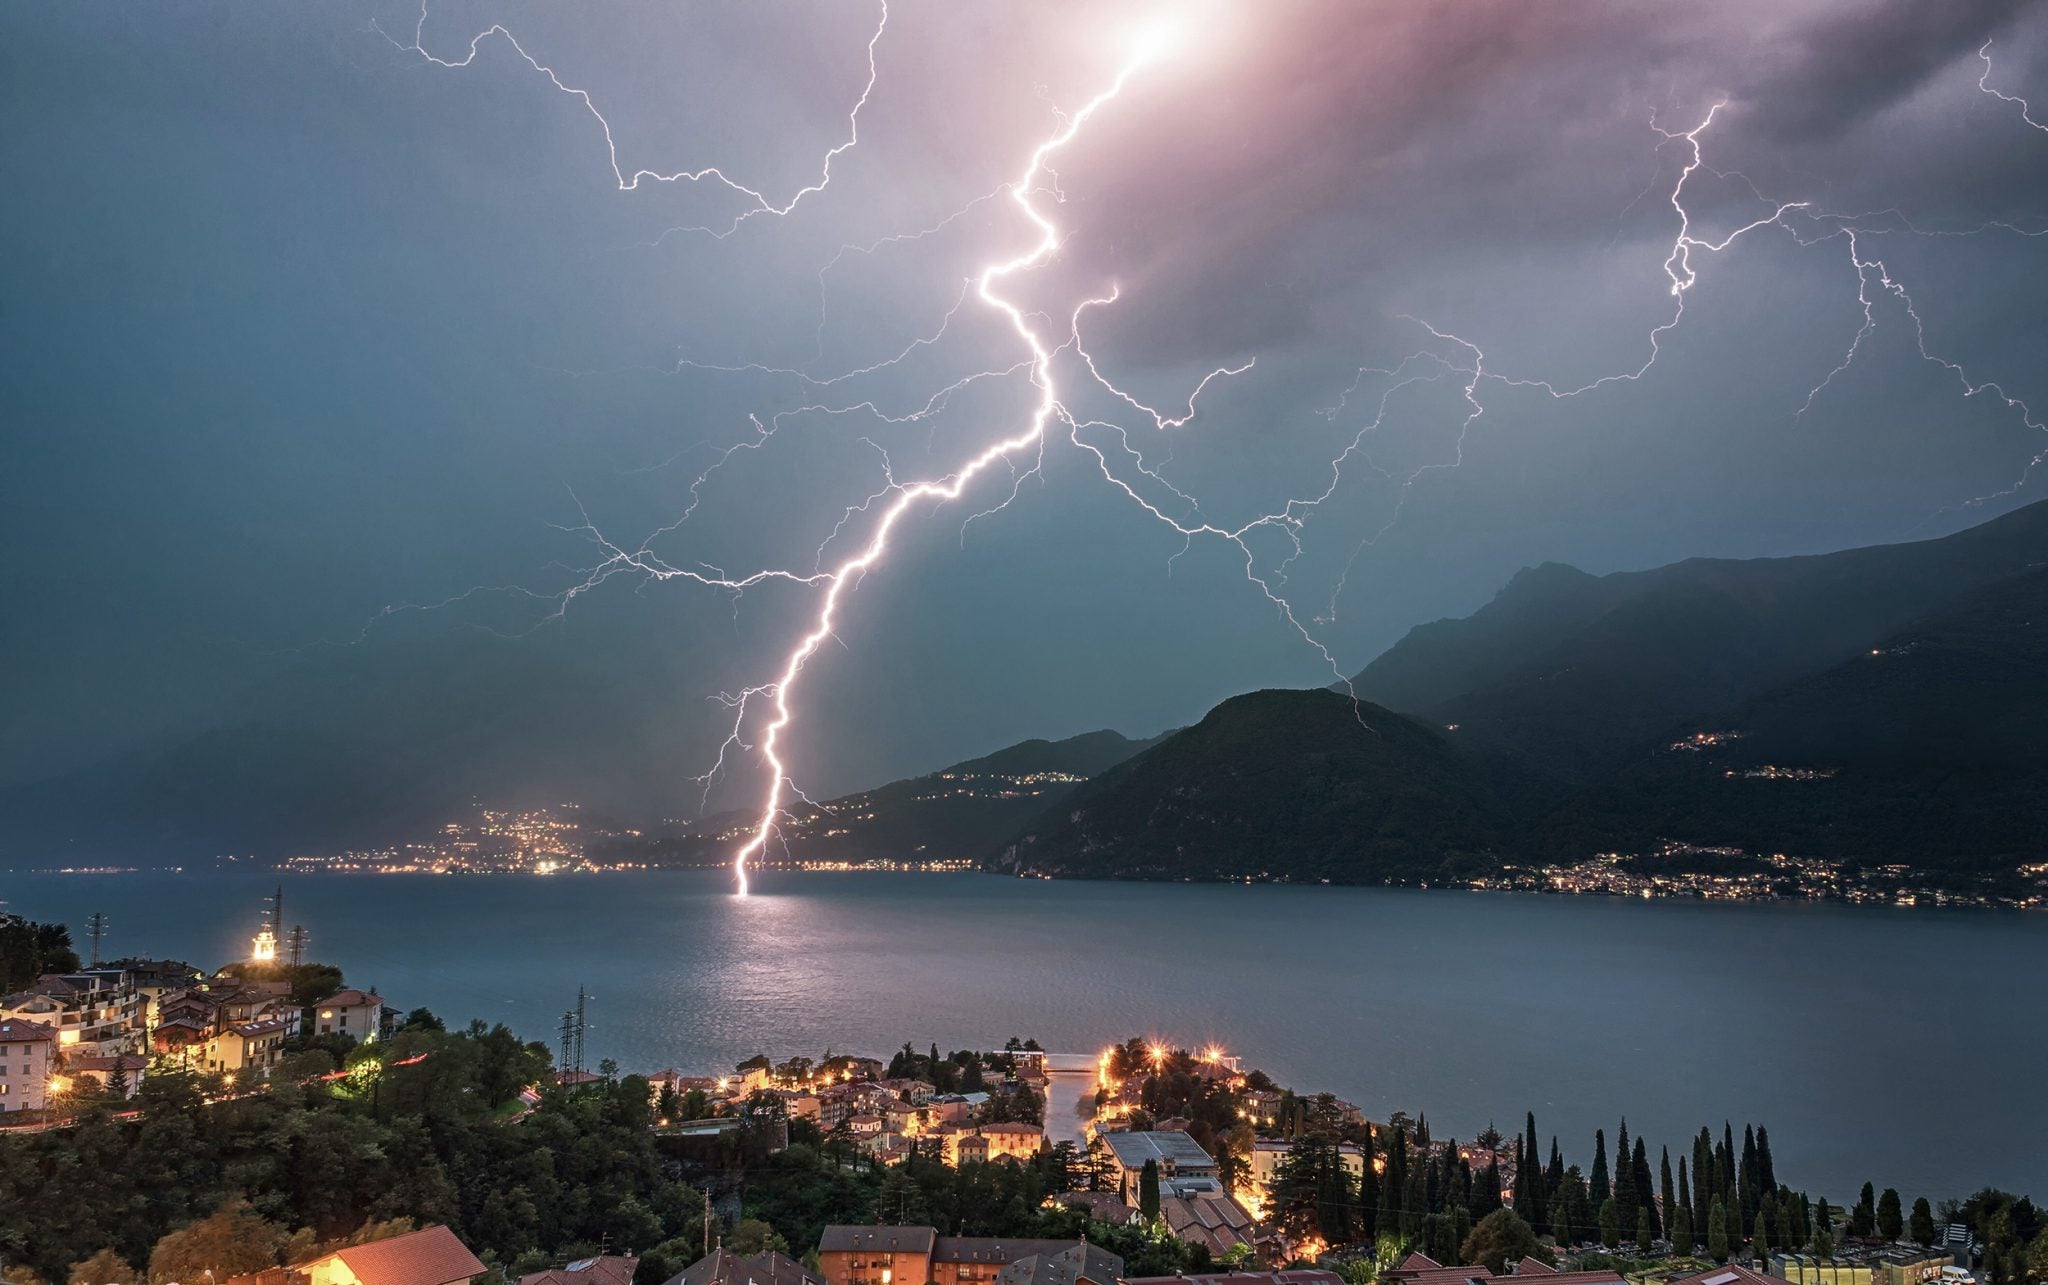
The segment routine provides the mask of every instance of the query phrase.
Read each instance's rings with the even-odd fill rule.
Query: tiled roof
[[[838,1252],[895,1252],[931,1254],[938,1236],[934,1228],[926,1226],[855,1226],[835,1225],[826,1227],[821,1237],[819,1248],[821,1253]]]
[[[1074,1247],[1076,1242],[1067,1240],[985,1237],[938,1237],[933,1253],[934,1261],[954,1263],[983,1263],[1005,1265],[1033,1255],[1055,1255]]]
[[[571,1261],[564,1267],[518,1277],[518,1285],[630,1285],[639,1261],[638,1257],[611,1255]]]
[[[346,989],[319,1001],[316,1007],[354,1007],[382,1003],[382,998],[356,989]]]
[[[339,1259],[365,1285],[447,1285],[482,1275],[487,1269],[446,1226],[436,1225],[410,1233],[336,1251],[327,1257]]]
[[[46,1027],[38,1023],[24,1019],[11,1019],[0,1022],[0,1043],[26,1043],[47,1042],[54,1038],[53,1033]]]
[[[669,1280],[665,1285],[825,1285],[821,1279],[788,1256],[772,1251],[746,1258],[719,1248]]]

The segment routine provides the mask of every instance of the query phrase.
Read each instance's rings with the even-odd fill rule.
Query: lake
[[[1619,1124],[1680,1155],[1701,1123],[1766,1123],[1781,1178],[1842,1203],[1866,1181],[1939,1200],[1987,1183],[2048,1194],[2048,916],[2015,911],[1653,901],[1449,891],[1035,881],[978,875],[768,874],[740,901],[721,872],[640,872],[548,877],[297,875],[285,879],[286,922],[306,925],[315,957],[405,1007],[425,1004],[454,1026],[478,1016],[548,1042],[581,983],[590,990],[588,1062],[612,1056],[626,1069],[720,1071],[751,1055],[841,1050],[885,1056],[902,1044],[992,1048],[1013,1034],[1078,1053],[1133,1034],[1226,1047],[1290,1086],[1335,1091],[1380,1119],[1396,1109],[1426,1114],[1435,1136],[1471,1137],[1490,1121],[1511,1134],[1533,1108],[1544,1141],[1558,1133],[1569,1161],[1590,1165],[1593,1129]],[[0,874],[5,910],[70,923],[83,953],[86,916],[109,914],[108,953],[178,957],[206,967],[245,953],[274,873]]]

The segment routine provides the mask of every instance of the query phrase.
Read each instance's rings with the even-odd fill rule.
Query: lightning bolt
[[[1919,311],[1897,276],[1865,244],[1880,235],[1972,236],[2001,231],[2032,238],[2048,232],[2003,221],[1957,231],[1923,229],[1895,209],[1850,215],[1766,197],[1746,177],[1706,165],[1704,140],[1728,104],[1716,102],[1691,128],[1670,131],[1651,120],[1657,149],[1676,148],[1683,160],[1664,197],[1676,226],[1661,268],[1670,308],[1646,333],[1641,361],[1578,384],[1496,370],[1479,343],[1420,317],[1401,318],[1427,336],[1423,346],[1390,366],[1363,367],[1323,417],[1335,425],[1370,378],[1381,382],[1370,413],[1343,437],[1317,482],[1268,511],[1229,520],[1207,516],[1199,499],[1168,477],[1172,440],[1194,424],[1202,396],[1214,383],[1251,372],[1256,359],[1213,367],[1177,405],[1157,406],[1117,383],[1083,340],[1085,320],[1123,297],[1118,287],[1073,305],[1062,334],[1006,294],[1007,283],[1052,261],[1063,235],[1050,209],[1064,200],[1051,161],[1162,52],[1157,39],[1142,42],[1105,88],[1074,112],[1053,111],[1056,127],[1029,153],[1016,177],[924,228],[840,248],[817,273],[819,311],[812,359],[800,367],[677,360],[673,369],[756,375],[794,385],[802,403],[767,417],[748,416],[749,434],[718,452],[687,486],[688,503],[674,519],[637,543],[613,542],[586,514],[570,531],[597,549],[597,560],[558,595],[508,585],[473,589],[437,604],[388,606],[379,616],[456,604],[480,593],[510,593],[553,603],[548,621],[614,577],[689,583],[734,595],[776,582],[820,594],[805,626],[767,680],[716,697],[732,717],[709,770],[694,779],[708,792],[737,753],[759,753],[768,778],[731,864],[738,895],[749,892],[748,867],[781,839],[791,797],[816,807],[796,784],[784,757],[806,668],[834,635],[846,595],[887,558],[903,520],[921,508],[957,500],[989,474],[1010,471],[1009,494],[962,525],[1003,509],[1039,469],[1054,431],[1091,459],[1105,484],[1191,547],[1197,539],[1227,543],[1241,556],[1246,580],[1343,683],[1343,668],[1312,627],[1332,623],[1354,563],[1399,523],[1415,484],[1433,472],[1460,467],[1470,431],[1489,411],[1481,390],[1494,386],[1570,399],[1649,378],[1685,313],[1704,264],[1765,229],[1787,235],[1802,247],[1837,241],[1846,248],[1862,320],[1839,362],[1811,388],[1795,415],[1803,416],[1856,361],[1885,304],[1910,317],[1921,358],[1950,372],[1966,397],[1994,396],[2032,430],[2048,430],[2025,402],[1932,349]],[[654,548],[691,519],[712,476],[740,454],[761,450],[796,416],[862,416],[884,425],[931,424],[952,398],[975,383],[1021,377],[1037,392],[1030,411],[1015,429],[938,474],[903,482],[883,446],[863,436],[880,458],[880,485],[840,513],[809,565],[734,573],[701,562],[671,561]],[[878,361],[834,374],[814,373],[825,331],[828,276],[846,257],[922,240],[996,200],[1005,201],[1035,235],[1022,249],[969,275],[938,321]],[[833,161],[858,142],[860,113],[876,86],[876,48],[889,22],[886,3],[867,47],[868,80],[848,116],[847,138],[824,155],[818,179],[778,202],[714,167],[665,173],[624,167],[609,123],[586,91],[568,86],[500,25],[478,33],[460,58],[443,58],[424,49],[425,7],[407,49],[439,67],[467,67],[485,40],[498,36],[559,91],[577,97],[600,123],[619,190],[634,191],[643,182],[715,182],[746,199],[746,206],[728,225],[690,229],[722,239],[756,216],[783,216],[830,184]],[[1309,620],[1298,614],[1285,590],[1308,524],[1340,491],[1354,466],[1395,488],[1389,513],[1344,562],[1324,611]],[[843,388],[946,343],[970,296],[1017,346],[1015,361],[962,375],[918,402],[891,407]],[[1369,448],[1405,392],[1444,385],[1460,403],[1447,457],[1395,472],[1376,463]],[[1757,214],[1718,236],[1702,231],[1689,194],[1700,174],[1747,183]],[[1061,378],[1063,364],[1080,386],[1097,390],[1166,444],[1166,462],[1153,459],[1125,425],[1074,411]],[[2025,101],[1991,88],[1988,40],[1979,89],[2020,107],[2024,122],[2040,130]],[[865,528],[853,550],[838,550],[852,528]],[[1631,208],[1657,188],[1654,177]],[[1261,544],[1285,553],[1274,562]]]
[[[2048,125],[2033,119],[2028,101],[2024,98],[2006,93],[1991,87],[1988,82],[1993,70],[1990,52],[1994,41],[1988,38],[1977,52],[1985,67],[1976,84],[1981,91],[2009,104],[2019,106],[2022,120],[2033,129],[2048,133]]]
[[[792,213],[802,201],[825,190],[831,181],[833,161],[859,143],[859,116],[869,101],[878,80],[876,49],[888,25],[888,0],[880,0],[880,16],[866,47],[867,79],[847,118],[847,137],[824,154],[818,178],[779,203],[758,189],[728,175],[720,166],[664,171],[646,168],[625,169],[611,124],[589,91],[566,84],[555,70],[531,53],[507,27],[496,23],[471,37],[462,56],[448,59],[426,49],[425,30],[429,15],[428,0],[423,0],[409,45],[384,31],[373,17],[370,25],[393,46],[443,69],[464,69],[475,63],[482,45],[494,36],[502,40],[529,68],[547,79],[556,90],[579,101],[600,126],[605,142],[609,164],[620,191],[635,191],[644,180],[665,184],[714,183],[745,199],[747,206],[721,229],[706,225],[667,229],[662,238],[681,232],[700,232],[721,240],[733,235],[743,223],[762,215],[781,217]]]

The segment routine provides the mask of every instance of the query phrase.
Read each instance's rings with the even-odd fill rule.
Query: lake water
[[[1381,1118],[1395,1109],[1426,1113],[1436,1136],[1470,1137],[1491,1121],[1512,1133],[1530,1108],[1576,1163],[1589,1164],[1593,1129],[1619,1124],[1683,1155],[1700,1123],[1766,1122],[1781,1177],[1842,1203],[1866,1180],[1936,1199],[1988,1183],[2048,1194],[2048,915],[2001,911],[1718,904],[1408,890],[1032,881],[976,875],[767,874],[751,899],[735,900],[720,872],[645,872],[564,877],[294,876],[284,880],[288,922],[308,927],[312,954],[406,1007],[425,1004],[454,1025],[478,1015],[548,1042],[581,983],[590,989],[588,1061],[611,1056],[628,1070],[722,1070],[755,1053],[888,1052],[903,1044],[996,1048],[1012,1033],[1077,1053],[1135,1033],[1227,1048],[1294,1087],[1332,1090]],[[96,909],[111,917],[108,952],[180,957],[206,967],[244,953],[274,874],[0,875],[0,898],[12,912],[82,925]]]

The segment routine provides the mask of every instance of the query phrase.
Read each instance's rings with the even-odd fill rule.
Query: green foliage
[[[67,1275],[68,1285],[139,1285],[141,1277],[130,1264],[110,1248],[100,1250],[89,1258],[73,1265]]]
[[[1474,1226],[1459,1248],[1459,1262],[1464,1265],[1483,1264],[1497,1275],[1503,1273],[1507,1263],[1517,1262],[1524,1256],[1537,1254],[1542,1250],[1534,1231],[1513,1209],[1501,1208],[1489,1214]]]
[[[1876,1215],[1877,1230],[1886,1241],[1898,1241],[1903,1233],[1904,1225],[1901,1198],[1896,1189],[1887,1187],[1879,1198]]]
[[[1160,1216],[1161,1200],[1159,1167],[1154,1159],[1146,1159],[1141,1170],[1139,1181],[1139,1209],[1147,1224],[1155,1223]]]
[[[270,1266],[285,1249],[355,1234],[368,1219],[447,1223],[476,1251],[508,1264],[533,1251],[555,1258],[577,1246],[647,1247],[700,1225],[701,1195],[670,1174],[649,1127],[648,1084],[634,1076],[580,1095],[547,1094],[540,1108],[508,1123],[494,1108],[547,1070],[546,1049],[519,1042],[501,1027],[450,1034],[411,1023],[392,1038],[355,1049],[347,1079],[297,1084],[281,1072],[270,1092],[209,1105],[201,1076],[162,1065],[143,1079],[133,1120],[90,1114],[73,1130],[0,1136],[0,1206],[45,1279],[67,1279],[68,1268],[102,1251],[188,1281],[206,1267]],[[330,1053],[311,1049],[291,1057],[288,1070],[315,1076],[335,1066]]]
[[[1932,1210],[1929,1201],[1924,1196],[1915,1199],[1912,1209],[1909,1228],[1913,1240],[1920,1245],[1932,1245],[1935,1233],[1935,1224]]]
[[[1727,1226],[1727,1211],[1721,1199],[1717,1197],[1712,1202],[1709,1218],[1707,1242],[1707,1254],[1716,1263],[1727,1262],[1730,1252],[1730,1238]]]
[[[65,925],[34,922],[13,914],[0,914],[0,995],[25,988],[44,973],[73,971],[79,968],[80,960],[72,946],[69,930]]]

